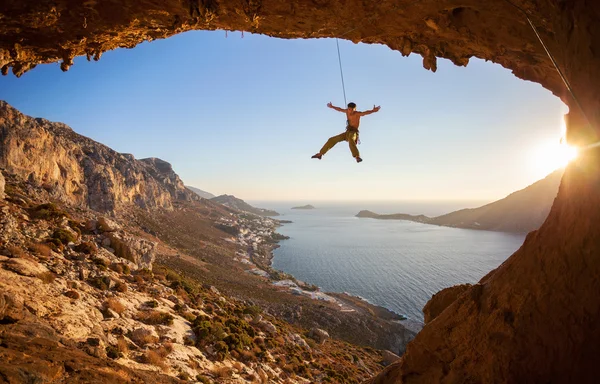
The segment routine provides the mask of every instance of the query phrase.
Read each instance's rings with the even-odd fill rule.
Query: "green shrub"
[[[97,276],[99,277],[95,277],[88,280],[88,283],[92,286],[100,290],[108,290],[110,286],[111,282],[111,281],[110,277],[106,276]]]
[[[138,312],[137,317],[136,315],[137,320],[149,325],[172,325],[174,317],[169,313],[151,310],[152,311],[142,311]]]
[[[67,213],[59,209],[55,204],[51,203],[45,203],[35,207],[30,210],[30,217],[40,220],[48,220],[56,218],[69,217]]]
[[[77,240],[75,235],[74,235],[70,232],[67,230],[61,228],[56,230],[55,231],[52,236],[52,239],[58,240],[62,245],[66,245],[71,242],[75,242]]]

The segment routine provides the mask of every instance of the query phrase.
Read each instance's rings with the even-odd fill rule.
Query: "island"
[[[314,209],[316,208],[312,205],[308,204],[308,205],[293,207],[290,209],[303,209],[305,210]]]

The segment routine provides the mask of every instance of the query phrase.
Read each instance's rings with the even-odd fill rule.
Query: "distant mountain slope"
[[[513,193],[505,198],[478,208],[461,210],[433,218],[421,215],[417,216],[402,214],[380,215],[369,211],[361,211],[356,217],[366,217],[378,219],[392,219],[407,220],[437,225],[462,228],[490,230],[505,232],[526,233],[539,228],[547,216],[558,191],[563,172],[562,168],[552,173],[545,178],[523,189]]]
[[[210,193],[194,187],[188,186],[186,184],[186,188],[197,194],[199,196],[206,199],[211,199],[215,197],[217,197],[216,196]]]
[[[275,211],[261,208],[257,208],[252,206],[248,204],[244,201],[232,195],[221,195],[211,199],[211,201],[219,203],[228,207],[242,211],[249,212],[257,215],[264,216],[279,216],[279,213]]]

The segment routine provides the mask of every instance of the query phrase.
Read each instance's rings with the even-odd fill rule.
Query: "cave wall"
[[[62,70],[68,70],[75,56],[84,55],[98,60],[104,51],[120,47],[127,47],[193,29],[243,30],[283,38],[341,37],[356,42],[384,44],[404,54],[416,53],[422,55],[424,68],[436,71],[436,58],[446,58],[458,65],[467,65],[470,56],[497,62],[510,70],[519,78],[539,83],[562,99],[570,108],[567,124],[569,143],[584,146],[599,141],[600,61],[600,2],[592,0],[514,0],[515,4],[527,12],[570,82],[586,115],[586,119],[564,85],[522,14],[505,0],[480,1],[472,0],[382,0],[378,2],[307,0],[285,2],[276,0],[156,0],[91,1],[59,0],[50,1],[6,0],[0,4],[0,66],[4,75],[11,70],[17,77],[37,64],[60,61]],[[597,295],[600,278],[600,172],[600,149],[582,151],[578,160],[567,169],[550,215],[542,227],[528,236],[523,246],[501,266],[465,292],[429,323],[410,345],[403,359],[387,368],[372,383],[557,382],[590,382],[595,379],[595,363],[600,353],[600,300]]]

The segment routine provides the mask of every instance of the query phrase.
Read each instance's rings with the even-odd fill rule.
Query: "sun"
[[[576,148],[560,142],[549,142],[541,145],[537,148],[533,156],[534,160],[536,173],[541,177],[544,177],[548,174],[560,168],[564,168],[573,160],[577,157],[578,153]]]

